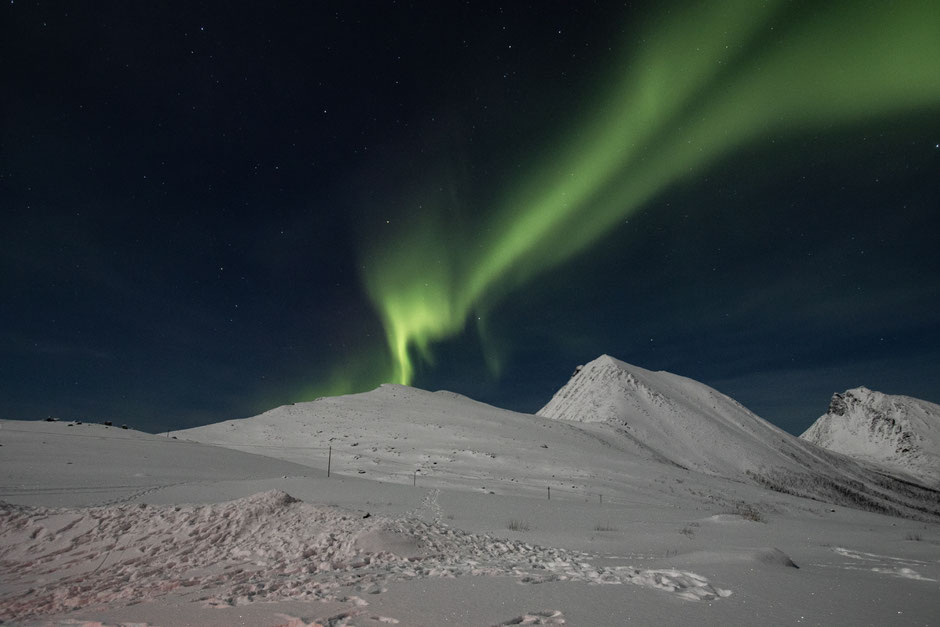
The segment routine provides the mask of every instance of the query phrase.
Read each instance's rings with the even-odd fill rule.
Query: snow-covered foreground
[[[503,484],[499,494],[463,486],[405,485],[325,473],[318,469],[241,452],[101,426],[0,422],[0,493],[7,502],[0,510],[0,619],[17,624],[59,624],[238,625],[485,625],[540,624],[597,625],[646,624],[930,624],[936,620],[940,567],[940,529],[934,524],[891,518],[764,491],[757,487],[694,474],[659,477],[652,466],[627,464],[620,489],[603,503],[591,496],[560,492],[549,500],[522,486],[515,492]]]
[[[588,553],[536,546],[520,540],[463,532],[441,521],[437,490],[428,491],[421,510],[401,516],[364,516],[355,512],[304,503],[281,491],[275,490],[220,504],[177,506],[125,505],[86,509],[42,509],[6,506],[0,511],[0,539],[5,547],[2,565],[15,584],[0,613],[0,619],[7,620],[54,613],[101,604],[136,604],[179,591],[193,590],[192,600],[207,607],[244,605],[255,602],[289,599],[341,601],[357,607],[369,604],[361,596],[383,593],[389,583],[429,577],[490,576],[512,577],[524,585],[555,581],[579,581],[602,584],[633,584],[665,591],[690,600],[708,600],[730,595],[694,573],[673,569],[638,569],[627,566],[599,566]]]

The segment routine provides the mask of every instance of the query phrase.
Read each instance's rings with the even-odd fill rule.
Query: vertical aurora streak
[[[792,3],[779,1],[736,0],[702,4],[656,21],[634,43],[587,109],[559,137],[551,159],[533,160],[516,187],[501,194],[502,201],[482,214],[486,217],[455,232],[446,218],[452,207],[426,208],[408,229],[396,230],[394,236],[364,242],[362,249],[362,279],[383,324],[391,363],[386,379],[408,384],[414,379],[416,358],[431,361],[431,344],[453,336],[515,288],[576,255],[668,187],[697,174],[738,148],[769,138],[834,128],[926,109],[940,104],[940,5],[933,1]]]

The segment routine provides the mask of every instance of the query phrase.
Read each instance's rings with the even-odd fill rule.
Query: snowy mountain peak
[[[786,464],[772,444],[786,435],[730,398],[697,381],[666,372],[653,372],[604,355],[576,369],[572,377],[537,414],[549,418],[580,423],[605,425],[619,430],[621,434],[664,459],[682,467],[714,474],[739,477],[762,466],[773,464],[770,459]]]
[[[885,395],[862,386],[857,388],[851,389],[842,394],[836,393],[831,399],[828,413],[839,416],[844,416],[850,407],[860,405],[873,405],[881,402]]]
[[[888,466],[895,470],[900,470],[933,484],[940,483],[940,406],[907,396],[889,395],[862,387],[833,395],[827,412],[799,437],[831,450]]]
[[[635,410],[640,411],[642,404],[666,405],[669,401],[649,384],[649,380],[657,375],[672,376],[667,373],[655,373],[625,363],[605,354],[583,366],[578,366],[567,385],[560,389],[546,406],[536,413],[541,416],[579,422],[599,422],[620,421],[625,413]]]
[[[898,497],[893,491],[897,488],[911,489],[909,480],[893,481],[877,468],[822,449],[808,441],[784,432],[728,397],[703,383],[667,372],[646,370],[604,355],[576,369],[571,378],[537,414],[555,420],[578,424],[578,428],[608,441],[622,443],[622,449],[636,456],[710,475],[716,475],[831,502],[856,503],[880,502],[885,511],[894,512],[897,507],[924,511],[924,503],[935,499],[936,492],[927,488],[915,490],[916,498]],[[868,406],[893,398],[859,387],[833,399],[833,412],[853,413],[856,406]],[[883,421],[894,428],[898,420],[890,417]]]

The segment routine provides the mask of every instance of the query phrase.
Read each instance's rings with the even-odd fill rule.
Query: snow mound
[[[280,491],[271,491],[220,504],[180,506],[123,505],[80,509],[47,509],[0,504],[0,565],[6,577],[0,597],[0,621],[17,621],[103,604],[113,607],[138,603],[181,591],[192,591],[204,605],[219,607],[286,599],[364,602],[357,595],[382,593],[389,582],[431,577],[486,576],[512,577],[524,585],[555,581],[578,581],[599,584],[631,584],[664,590],[688,600],[710,600],[730,595],[695,573],[677,570],[638,570],[631,567],[593,566],[593,555],[456,530],[442,523],[436,515],[431,522],[411,515],[398,518],[378,517],[299,501]],[[434,512],[438,491],[432,489],[426,499],[429,511]]]
[[[547,611],[531,612],[519,617],[499,623],[493,627],[505,627],[515,625],[556,625],[565,624],[564,614],[556,610],[549,610]]]
[[[764,564],[782,566],[790,568],[800,568],[792,560],[789,556],[778,548],[771,548],[752,552],[754,559],[759,562]]]
[[[271,512],[301,501],[281,490],[274,489],[247,497],[240,501],[249,509]]]
[[[905,396],[883,394],[864,387],[859,387],[833,396],[827,412],[799,437],[822,447],[868,461],[878,463],[909,474],[929,485],[940,485],[940,405]]]
[[[722,524],[741,523],[752,524],[755,522],[737,514],[718,514],[707,517],[704,521],[714,523]]]
[[[774,547],[715,551],[698,551],[682,556],[688,564],[719,564],[739,563],[798,569],[799,568],[788,555],[778,548]]]

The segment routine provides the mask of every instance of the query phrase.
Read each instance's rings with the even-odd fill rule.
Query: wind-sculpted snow
[[[834,553],[846,559],[839,563],[826,563],[816,564],[816,566],[846,570],[860,570],[887,576],[926,582],[937,582],[936,578],[927,577],[921,574],[922,570],[935,568],[937,563],[924,560],[884,555],[835,546],[831,548]]]
[[[5,581],[0,598],[0,621],[14,621],[99,605],[129,605],[171,594],[186,594],[208,606],[224,607],[268,600],[313,599],[368,604],[362,597],[382,593],[390,582],[432,577],[509,576],[526,585],[554,581],[575,581],[599,584],[630,584],[659,589],[689,600],[714,599],[730,595],[694,573],[678,570],[640,570],[630,567],[595,566],[587,553],[545,547],[454,529],[441,522],[436,490],[429,492],[423,506],[403,517],[364,516],[356,512],[301,502],[280,491],[270,491],[235,501],[211,505],[167,506],[130,505],[75,509],[28,508],[4,504],[0,507],[0,565]]]

